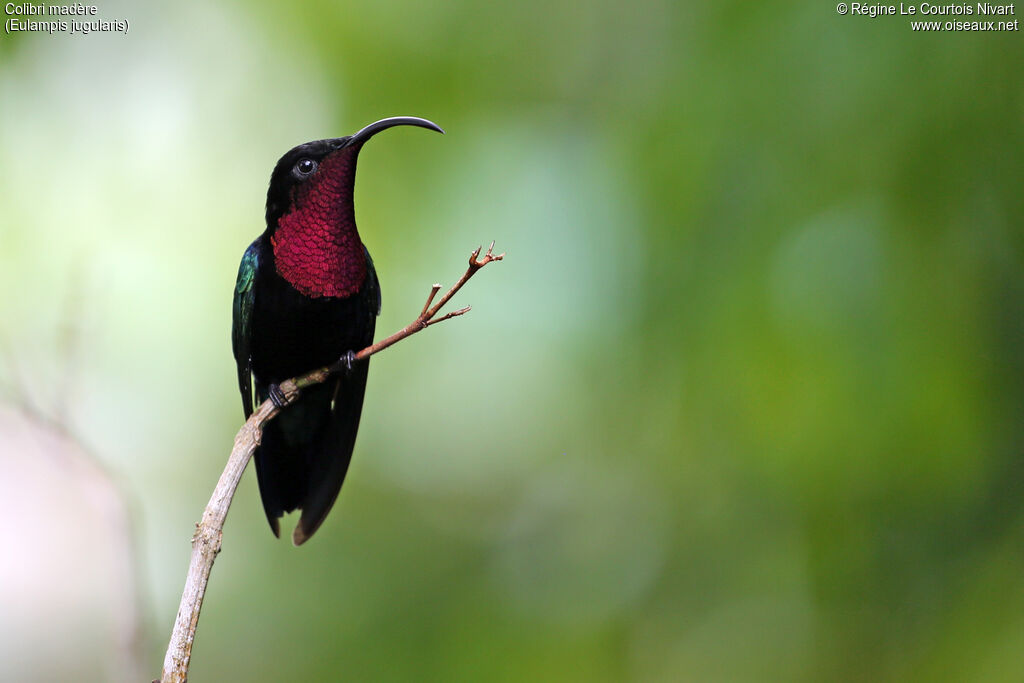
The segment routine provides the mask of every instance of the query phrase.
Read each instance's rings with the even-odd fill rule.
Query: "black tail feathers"
[[[268,521],[276,536],[280,536],[279,519],[284,513],[301,508],[302,514],[293,534],[294,545],[301,545],[315,533],[330,511],[340,491],[350,462],[358,429],[369,364],[364,362],[357,365],[346,375],[318,387],[309,389],[294,406],[288,407],[265,427],[261,444],[254,453],[261,496]]]

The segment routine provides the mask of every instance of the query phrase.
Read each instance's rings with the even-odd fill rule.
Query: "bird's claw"
[[[356,352],[350,350],[340,358],[341,362],[345,369],[346,373],[350,373],[354,364],[356,361]]]
[[[270,384],[268,388],[268,395],[273,404],[279,409],[283,409],[287,404],[287,399],[279,384]]]

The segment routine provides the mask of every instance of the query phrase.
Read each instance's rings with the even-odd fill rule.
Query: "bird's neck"
[[[277,272],[298,291],[306,296],[344,298],[355,294],[365,281],[367,270],[365,250],[358,234],[354,216],[353,195],[356,154],[354,149],[352,155],[338,154],[325,159],[319,169],[316,182],[299,187],[292,198],[292,209],[281,217],[271,239]]]

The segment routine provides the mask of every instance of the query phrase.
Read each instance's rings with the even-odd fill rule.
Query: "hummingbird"
[[[266,424],[254,455],[260,494],[268,522],[276,537],[280,535],[279,517],[300,508],[301,517],[293,533],[293,543],[300,546],[318,530],[336,500],[350,463],[358,429],[368,371],[368,360],[355,364],[353,354],[372,343],[376,319],[381,309],[381,292],[373,261],[361,240],[355,222],[353,196],[357,157],[364,144],[378,132],[407,124],[445,133],[438,125],[419,117],[402,116],[377,120],[350,136],[313,141],[294,147],[280,158],[271,175],[266,206],[266,230],[245,250],[239,269],[233,299],[232,347],[237,366],[239,388],[246,418],[267,398],[283,406],[280,382],[345,358],[345,370],[326,382],[305,389],[299,399]]]

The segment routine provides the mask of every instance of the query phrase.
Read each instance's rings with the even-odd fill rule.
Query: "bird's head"
[[[428,120],[419,117],[402,116],[387,118],[374,122],[350,136],[309,142],[295,147],[280,158],[272,174],[267,198],[266,215],[267,224],[271,229],[276,228],[281,217],[298,212],[311,212],[313,218],[326,211],[332,213],[342,206],[351,207],[357,156],[364,143],[376,134],[388,128],[403,125],[418,126],[445,133],[440,127]]]

